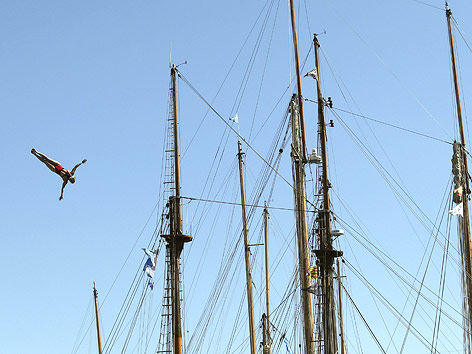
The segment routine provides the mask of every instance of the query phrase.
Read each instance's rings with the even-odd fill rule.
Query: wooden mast
[[[174,196],[170,196],[168,205],[169,209],[170,231],[170,235],[161,235],[168,241],[166,246],[170,261],[171,285],[172,332],[172,340],[173,354],[182,354],[182,329],[180,289],[180,257],[184,243],[192,240],[191,236],[183,234],[181,214],[180,191],[180,174],[179,151],[178,115],[177,108],[177,91],[176,80],[177,70],[174,64],[171,68],[171,87],[173,115],[172,119],[173,133],[173,152]]]
[[[256,354],[256,338],[255,333],[254,314],[253,303],[252,284],[252,280],[250,258],[250,254],[248,232],[246,213],[246,206],[245,193],[243,173],[243,165],[241,145],[241,141],[238,139],[238,156],[239,164],[240,182],[241,198],[242,212],[243,230],[244,242],[245,254],[246,276],[247,296],[248,308],[249,322],[250,344],[251,354]]]
[[[98,346],[98,353],[101,354],[102,354],[101,334],[100,329],[99,315],[98,300],[98,292],[96,289],[95,282],[93,282],[93,291],[95,307],[96,323],[97,332]]]
[[[268,220],[269,216],[267,208],[267,202],[265,202],[264,213],[264,217],[265,249],[265,269],[266,291],[266,315],[263,319],[264,332],[263,354],[271,354],[271,347],[270,324],[270,307],[269,284],[269,258],[268,245],[269,241],[268,232]]]
[[[262,316],[262,332],[263,336],[262,345],[263,354],[266,354],[268,349],[267,327],[267,318],[265,313],[263,313]]]
[[[472,339],[472,256],[472,251],[469,214],[468,196],[469,194],[469,177],[466,150],[466,145],[463,126],[459,87],[456,64],[453,38],[451,22],[452,13],[446,2],[446,15],[447,19],[450,49],[455,91],[456,104],[461,143],[462,177],[461,185],[463,186],[462,198],[463,208],[463,217],[458,219],[462,221],[461,230],[461,237],[463,268],[463,278],[465,283],[466,297],[465,309],[468,324],[465,335],[470,346]]]
[[[305,127],[304,118],[303,101],[301,81],[299,58],[298,44],[294,5],[294,0],[290,0],[291,20],[293,39],[294,48],[295,56],[295,61],[297,80],[298,104],[301,134],[302,154],[301,156],[304,162],[306,159],[306,148]]]
[[[299,263],[299,273],[301,289],[307,289],[310,285],[310,279],[308,273],[309,263],[308,240],[306,213],[306,203],[304,162],[306,162],[306,149],[305,128],[302,91],[299,58],[297,33],[295,15],[294,0],[290,0],[291,21],[295,56],[295,62],[297,78],[297,97],[293,97],[291,103],[292,139],[292,163],[293,167],[295,203],[296,208]],[[314,354],[313,315],[311,294],[305,290],[301,290],[301,302],[303,315],[304,345],[306,354]]]
[[[296,216],[296,223],[298,250],[298,268],[300,280],[301,295],[301,304],[303,317],[304,341],[305,353],[310,354],[314,354],[313,316],[311,294],[306,290],[310,287],[309,268],[308,235],[307,231],[306,208],[306,199],[304,174],[304,166],[301,155],[302,151],[299,123],[298,100],[295,94],[293,95],[290,106],[291,116],[292,140],[292,152],[291,152],[294,183],[294,193]]]
[[[322,321],[324,353],[329,354],[333,354],[337,353],[337,335],[334,296],[333,271],[334,258],[338,257],[342,255],[341,251],[334,250],[331,232],[331,218],[329,192],[330,185],[328,178],[326,138],[326,127],[324,115],[324,108],[325,102],[321,90],[320,76],[319,57],[318,53],[319,43],[315,34],[314,39],[316,70],[317,93],[318,107],[318,122],[321,153],[322,173],[321,177],[323,194],[323,203],[319,213],[318,231],[319,241],[319,249],[315,251],[319,262],[321,283],[321,293]]]

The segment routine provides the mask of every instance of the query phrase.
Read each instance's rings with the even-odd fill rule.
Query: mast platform
[[[166,241],[175,240],[185,243],[190,242],[193,240],[193,236],[181,234],[175,235],[164,234],[160,236],[163,237]]]

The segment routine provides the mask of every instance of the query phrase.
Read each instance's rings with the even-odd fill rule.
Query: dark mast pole
[[[322,295],[321,297],[323,340],[325,354],[333,354],[337,353],[337,336],[334,294],[333,274],[334,258],[341,256],[342,252],[334,250],[333,245],[333,239],[331,233],[331,217],[329,191],[330,186],[328,178],[327,155],[326,141],[327,143],[324,109],[325,102],[321,91],[319,57],[319,42],[315,33],[314,40],[316,71],[317,92],[318,108],[318,122],[321,153],[322,173],[321,179],[322,183],[323,199],[323,203],[319,215],[318,231],[319,239],[319,249],[315,251],[318,259],[320,268],[321,288]]]
[[[250,342],[250,354],[256,354],[256,340],[254,318],[253,292],[252,289],[252,277],[250,259],[250,251],[246,211],[246,204],[243,171],[243,158],[242,160],[243,153],[241,147],[241,141],[238,139],[238,157],[239,165],[240,183],[241,199],[242,213],[243,229],[244,245],[245,257],[246,279],[246,283],[248,307]]]
[[[96,290],[95,281],[93,284],[93,291],[95,307],[96,321],[97,334],[98,346],[98,353],[101,354],[102,354],[101,334],[100,329],[99,315],[98,298],[98,291]]]
[[[172,330],[173,354],[182,354],[182,328],[180,291],[180,257],[184,243],[192,240],[191,236],[185,235],[183,233],[181,214],[180,191],[180,178],[179,145],[178,116],[177,107],[177,91],[176,80],[177,70],[174,64],[171,69],[171,79],[172,83],[171,87],[173,111],[173,129],[174,181],[175,195],[169,198],[170,235],[163,235],[167,242],[167,248],[170,255],[171,280],[172,322]]]
[[[467,305],[466,313],[468,325],[466,329],[466,334],[469,344],[471,343],[472,329],[472,259],[470,226],[468,201],[469,189],[469,178],[465,139],[463,126],[460,96],[453,39],[451,21],[452,13],[446,2],[446,10],[451,58],[457,111],[461,143],[460,155],[461,155],[461,169],[463,169],[460,184],[463,188],[462,194],[463,212],[463,217],[458,219],[462,221],[461,230],[461,238],[463,265],[463,277],[466,289]]]
[[[271,354],[271,346],[270,323],[270,295],[269,288],[270,284],[269,279],[269,244],[268,223],[269,215],[267,207],[267,202],[265,202],[264,209],[264,232],[265,240],[264,244],[265,248],[265,270],[266,292],[266,316],[263,317],[263,323],[265,330],[263,331],[264,337],[263,354]]]

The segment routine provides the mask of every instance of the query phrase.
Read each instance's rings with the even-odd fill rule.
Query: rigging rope
[[[191,197],[181,196],[181,199],[185,199],[193,201],[199,201],[211,203],[240,206],[243,205],[239,202],[232,202],[228,201],[214,200],[198,198]],[[267,206],[268,209],[287,211],[298,211],[295,209],[291,208],[277,207]],[[264,209],[265,207],[264,205],[246,204],[247,207],[260,208]],[[317,211],[318,210],[310,211],[307,210],[308,213],[316,213]]]
[[[195,93],[205,104],[209,106],[219,119],[228,127],[229,127],[232,132],[237,135],[238,138],[248,146],[250,150],[251,150],[271,169],[288,185],[290,186],[293,191],[294,186],[282,175],[253,147],[244,137],[240,135],[240,133],[233,128],[231,124],[227,122],[227,120],[220,115],[216,110],[196,89],[183,75],[180,71],[177,70],[179,76]],[[305,202],[314,207],[316,206],[309,200],[305,198]]]
[[[88,317],[90,317],[92,313],[92,309],[93,307],[92,303],[94,298],[91,296],[81,325],[77,336],[71,353],[74,354],[78,351],[82,343],[90,329],[90,328],[94,322],[94,321],[93,317],[89,325],[86,330],[84,336],[79,340],[81,334],[85,326],[85,323],[88,322]]]
[[[264,11],[266,7],[268,2],[266,2],[262,8],[255,21],[253,25],[245,39],[244,42],[235,57],[227,72],[212,101],[212,104],[216,100],[223,87],[234,67],[249,39]],[[204,116],[196,131],[190,141],[188,146],[185,150],[183,156],[184,156],[188,149],[191,144],[196,136],[208,114],[211,108],[209,107]]]
[[[427,224],[432,225],[433,229],[436,228],[434,224],[422,210],[413,199],[410,194],[405,191],[386,170],[382,165],[365,146],[355,135],[352,131],[341,118],[339,115],[335,114],[338,118],[341,124],[346,131],[351,137],[368,159],[381,175],[390,187],[408,208],[413,214],[423,225],[426,229],[432,231],[432,230]],[[412,203],[416,210],[411,206],[403,196],[404,194],[411,203]],[[463,270],[463,265],[458,261],[454,259],[459,267]],[[438,230],[439,234],[444,238],[445,238],[444,234]],[[399,190],[393,185],[398,186]],[[471,275],[467,274],[466,276],[470,277]],[[421,215],[424,219],[424,220],[419,216]],[[456,251],[458,250],[453,247]],[[400,191],[403,193],[402,195]],[[417,211],[420,213],[419,215]]]
[[[202,101],[210,107],[210,108],[216,115],[232,132],[236,134],[238,138],[248,146],[255,154],[273,170],[275,171],[275,168],[268,163],[265,159],[243,136],[241,136],[239,132],[231,126],[231,124],[227,122],[227,120],[221,116],[218,112],[196,89],[185,77],[181,72],[177,70],[179,76],[197,95]],[[279,174],[279,175],[293,190],[293,187],[289,181],[283,176]]]
[[[414,284],[416,282],[421,282],[417,279],[397,262],[392,258],[368,240],[357,231],[351,227],[337,216],[338,221],[346,228],[351,230],[350,235],[358,242],[393,274],[394,274],[406,285],[410,288],[414,288],[416,293],[417,290]],[[409,282],[408,280],[392,267],[392,265],[386,262],[379,256],[385,257],[406,275],[412,279],[412,282]],[[449,302],[444,302],[453,312],[461,318],[465,316],[460,312],[453,306],[448,303]],[[426,286],[423,287],[434,297],[439,298],[435,291]],[[454,319],[450,314],[444,313],[448,318],[460,327],[460,323]],[[422,294],[422,298],[424,299],[434,307],[435,306],[431,299],[427,298],[426,295]],[[367,242],[373,249],[370,248],[354,235],[357,234]],[[356,269],[355,271],[361,276],[362,276]]]
[[[454,26],[458,31],[467,47],[472,54],[472,45],[471,41],[466,38],[465,34],[461,29],[456,19],[452,16],[451,16]]]
[[[368,330],[370,334],[374,339],[377,345],[381,350],[382,352],[386,354],[386,351],[385,351],[377,338],[369,325],[350,295],[347,291],[345,287],[344,287],[341,282],[342,290],[343,288],[344,292],[353,306],[356,311],[361,318],[364,324]]]
[[[412,322],[420,296],[420,294],[424,284],[429,266],[431,261],[435,245],[438,241],[438,237],[439,229],[441,225],[445,215],[449,215],[445,212],[448,210],[445,201],[450,194],[450,186],[447,187],[443,196],[443,201],[445,210],[441,210],[441,207],[438,211],[437,218],[442,218],[437,227],[436,235],[434,237],[434,242],[431,249],[423,275],[417,295],[414,306],[412,310],[411,316],[408,323],[408,327],[406,332],[404,338],[400,352],[400,354],[403,353],[406,343],[408,334],[410,330],[410,326]],[[428,245],[426,246],[425,252],[418,268],[417,274],[415,275],[415,279],[418,274],[427,251]],[[429,245],[431,238],[428,242]],[[405,304],[406,307],[406,301]]]
[[[418,0],[410,0],[418,3],[419,3],[423,5],[431,7],[439,10],[443,12],[445,12],[445,9],[443,8],[438,7],[434,5],[429,4],[425,2]]]
[[[204,334],[208,328],[210,319],[213,315],[214,308],[219,301],[218,297],[222,290],[228,277],[229,271],[232,265],[235,254],[239,254],[239,247],[241,240],[239,236],[240,232],[238,230],[238,236],[230,254],[222,264],[214,286],[210,294],[209,301],[205,307],[205,311],[200,319],[196,330],[189,343],[189,348],[196,352],[200,352],[203,344]],[[259,201],[265,188],[270,185],[268,182],[272,174],[272,167],[268,167],[274,165],[273,160],[275,159],[277,168],[274,169],[277,171],[281,154],[279,147],[280,139],[284,130],[288,115],[285,114],[272,144],[268,156],[265,160],[270,162],[264,165],[252,194],[252,196],[248,199],[256,201],[250,204],[250,209],[248,215],[249,222],[252,223],[254,214]],[[238,316],[237,320],[234,323],[235,326],[242,326]],[[286,144],[287,130],[283,140],[282,145]],[[242,261],[242,256],[240,255],[238,261],[239,265]],[[231,342],[226,350],[230,350],[233,342]],[[279,149],[279,154],[275,158],[275,152]],[[227,204],[240,205],[240,203],[234,203],[230,202]],[[222,301],[227,302],[227,296]],[[233,334],[237,327],[233,327]],[[222,314],[221,312],[220,319]]]
[[[329,107],[332,112],[337,111],[350,114],[361,118],[391,127],[397,129],[410,133],[434,140],[444,143],[452,145],[452,143],[448,141],[438,138],[422,133],[405,128],[389,123],[372,118],[361,114],[354,113],[354,112],[335,107]],[[316,104],[319,103],[315,100],[313,100],[305,98],[305,101]]]
[[[156,209],[159,203],[158,201],[154,207],[149,216],[146,222],[133,245],[130,250],[118,273],[114,279],[108,291],[103,299],[100,304],[99,309],[101,309],[112,290],[123,270],[131,255],[134,251],[136,246],[148,224]],[[89,324],[87,329],[82,338],[78,343],[76,349],[71,353],[75,354],[79,350],[81,345],[86,337],[92,326],[94,322],[94,319],[92,319]],[[105,348],[108,341],[108,337],[103,347],[103,351],[105,354]],[[156,234],[157,231],[157,226],[153,233]],[[112,328],[112,332],[116,323],[115,319],[115,323]],[[120,311],[121,314],[121,308]],[[123,305],[122,308],[123,310]]]
[[[379,173],[389,186],[402,201],[425,227],[426,229],[430,229],[429,228],[426,221],[434,227],[434,224],[426,215],[413,199],[411,195],[401,186],[377,159],[373,154],[360,140],[342,119],[339,115],[336,114],[342,126],[349,135],[364,154],[373,166]],[[412,206],[408,203],[408,199],[412,204]],[[421,214],[418,216],[417,210]],[[420,218],[420,215],[425,219]],[[416,209],[416,211],[413,207],[413,205]]]
[[[338,17],[340,17],[348,26],[351,30],[358,38],[371,52],[374,56],[390,73],[395,79],[403,88],[417,103],[423,110],[442,130],[446,132],[447,131],[443,128],[438,120],[426,107],[423,103],[412,91],[405,83],[401,81],[394,71],[390,68],[380,56],[367,42],[354,28],[349,21],[336,11]],[[452,140],[452,137],[448,137]]]
[[[435,324],[432,337],[432,346],[431,350],[435,349],[437,345],[439,338],[439,328],[441,321],[442,307],[446,282],[446,275],[447,259],[449,251],[450,238],[451,232],[451,225],[452,215],[448,213],[447,226],[447,239],[443,248],[444,248],[441,267],[439,286],[438,294],[440,294],[436,307]],[[451,193],[449,193],[448,204],[451,205],[452,203]],[[449,182],[452,189],[452,177]]]
[[[387,309],[389,309],[392,314],[399,319],[404,326],[408,323],[407,319],[397,310],[395,308],[375,287],[353,267],[354,266],[348,262],[344,257],[343,261],[350,270],[371,290],[373,290],[373,294],[385,305]],[[424,336],[412,325],[413,333],[420,341],[425,347],[429,348],[430,344]],[[348,294],[344,286],[343,287],[344,291],[350,300],[356,308],[356,310],[360,313],[358,309],[354,304],[352,298]]]

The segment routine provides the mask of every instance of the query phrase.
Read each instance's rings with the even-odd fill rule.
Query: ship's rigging
[[[466,322],[463,329],[466,336],[470,335],[469,320],[465,320],[452,306],[435,295],[433,290],[424,284],[427,268],[421,266],[429,262],[421,263],[416,274],[405,270],[383,250],[379,248],[360,231],[358,225],[351,225],[344,216],[331,209],[329,189],[336,193],[336,187],[332,188],[327,169],[326,123],[324,119],[324,111],[327,107],[342,127],[353,134],[353,140],[357,141],[366,155],[371,157],[371,149],[362,143],[336,111],[321,94],[321,72],[317,50],[319,45],[316,36],[312,49],[316,53],[317,85],[318,123],[319,130],[317,149],[308,154],[299,113],[304,101],[300,91],[296,94],[284,114],[268,154],[263,158],[250,140],[246,139],[234,129],[228,131],[222,140],[228,140],[231,133],[243,140],[243,146],[263,160],[264,165],[248,204],[248,226],[242,226],[242,230],[254,227],[263,198],[269,188],[272,197],[276,178],[285,175],[279,171],[283,152],[292,150],[294,183],[285,178],[283,182],[295,191],[308,180],[314,180],[313,187],[308,193],[297,191],[294,196],[295,206],[289,210],[299,215],[296,222],[298,237],[298,252],[301,256],[281,299],[270,314],[270,321],[261,318],[261,329],[256,329],[253,342],[263,342],[266,349],[268,341],[273,344],[272,353],[284,353],[285,348],[300,349],[304,353],[323,353],[330,354],[345,352],[344,329],[339,323],[343,296],[351,308],[350,316],[357,314],[382,352],[387,352],[390,346],[403,353],[409,332],[432,352],[438,352],[437,347],[444,344],[439,338],[438,319],[434,320],[434,333],[432,338],[426,336],[413,324],[421,309],[427,323],[428,311],[418,305],[420,299],[425,300],[436,312],[436,317],[441,315],[455,325]],[[170,322],[163,322],[164,333],[171,335],[172,341],[162,341],[166,344],[157,352],[188,353],[201,352],[210,341],[209,348],[215,338],[223,335],[218,326],[224,324],[224,312],[217,315],[216,308],[227,304],[234,295],[228,292],[228,283],[237,282],[236,270],[242,262],[239,252],[242,248],[249,252],[247,243],[241,248],[241,239],[232,239],[232,244],[225,247],[216,281],[211,290],[201,315],[185,342],[179,317],[181,307],[168,299],[182,299],[180,265],[179,261],[184,241],[191,240],[183,234],[181,206],[183,200],[205,204],[228,203],[238,207],[246,202],[227,202],[230,192],[226,191],[211,198],[207,196],[180,195],[178,168],[178,135],[171,135],[172,145],[168,148],[170,177],[169,183],[173,188],[164,199],[166,206],[162,221],[170,221],[163,234],[168,242],[166,261],[167,270],[165,303],[162,318],[175,318]],[[350,258],[338,250],[340,232],[333,227],[334,220],[351,234],[351,239],[364,244],[371,254],[396,277],[406,293],[406,299],[400,311],[384,297],[377,294],[374,286],[368,282],[354,257]],[[338,259],[342,260],[351,275],[359,277],[379,301],[389,307],[397,321],[397,325],[389,334],[391,339],[387,343],[376,335],[354,300],[351,289],[344,282]],[[409,193],[404,189],[378,160],[372,158],[371,162],[387,182],[398,198],[436,239],[434,244],[443,247],[445,256],[450,245],[449,235],[444,235],[439,229],[438,222],[429,220],[412,200]],[[227,342],[219,347],[219,352],[230,353],[235,347],[242,352],[246,352],[248,346],[246,340],[234,343],[242,331],[244,300],[248,294],[244,293],[240,300],[235,322]],[[175,90],[177,76],[185,83],[191,83],[173,66],[171,92]],[[392,344],[400,324],[405,332],[398,344]],[[259,253],[257,247],[251,247],[251,253],[245,253],[252,260],[256,260]],[[177,104],[175,92],[171,104],[170,113],[176,117]],[[256,244],[262,241],[262,233],[250,243]],[[261,298],[264,289],[257,289],[255,298]],[[470,278],[466,274],[463,279],[466,288]],[[270,340],[262,338],[270,332],[274,337]],[[177,126],[176,118],[169,123],[171,128]],[[217,109],[205,100],[206,104],[217,114]],[[222,115],[218,114],[228,126],[232,125]],[[217,321],[216,327],[210,324],[216,315]],[[311,159],[315,167],[305,167]],[[430,255],[435,246],[428,244]],[[297,300],[296,293],[302,294],[301,300]],[[270,196],[267,210],[272,208]],[[234,176],[235,167],[227,176]],[[236,229],[241,226],[232,219]],[[224,183],[234,182],[228,177]],[[212,338],[207,338],[208,333],[213,333]],[[388,322],[382,317],[383,326]],[[193,85],[189,85],[192,90],[197,91]],[[237,156],[242,156],[241,147]],[[297,326],[303,330],[291,329]],[[292,139],[289,150],[290,134]],[[463,249],[466,241],[461,242]]]

